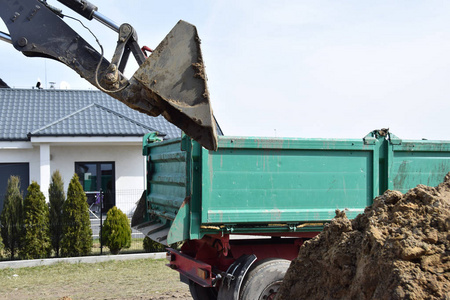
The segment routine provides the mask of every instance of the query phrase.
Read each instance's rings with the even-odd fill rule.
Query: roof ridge
[[[158,131],[159,134],[162,135],[166,135],[165,133],[161,132],[160,132],[151,127],[134,120],[118,112],[99,104],[95,102],[92,104],[94,105],[109,112],[125,119],[137,125],[145,128],[151,131]]]
[[[92,102],[92,103],[82,108],[52,122],[29,133],[29,135],[33,135],[38,133],[39,132],[47,129],[84,111],[89,109],[95,106],[102,110],[103,110],[116,116],[124,119],[131,123],[144,128],[150,131],[153,131],[158,132],[159,135],[163,136],[167,135],[166,133],[162,132],[151,127],[136,121],[118,112],[99,104],[95,102]]]
[[[69,114],[46,125],[42,127],[32,131],[30,134],[34,134],[38,132],[46,129],[69,118],[95,105],[95,102],[94,102],[76,111]]]

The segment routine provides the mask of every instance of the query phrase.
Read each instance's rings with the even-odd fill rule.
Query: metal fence
[[[131,218],[134,212],[137,202],[142,194],[143,190],[116,190],[113,195],[107,195],[102,191],[87,193],[87,199],[92,233],[93,245],[91,255],[106,255],[110,254],[109,249],[101,243],[101,239],[100,235],[102,231],[101,229],[107,217],[108,210],[113,206],[117,207],[128,216],[129,224],[131,224]],[[144,252],[143,242],[144,238],[143,234],[132,229],[131,238],[132,238],[130,247],[126,249],[122,249],[120,253],[135,253]],[[4,260],[9,259],[8,255],[3,250],[3,256],[0,254],[0,260]],[[114,203],[105,203],[108,197],[113,196]],[[2,201],[5,197],[5,195],[0,195]],[[65,224],[58,224],[62,228]],[[56,254],[52,252],[52,256],[53,258]],[[107,200],[111,202],[111,198]]]
[[[107,197],[107,193],[100,191],[94,195],[93,201],[88,201],[92,233],[93,233],[94,246],[93,252],[99,252],[99,254],[109,253],[109,250],[101,244],[101,240],[100,236],[103,223],[107,216],[107,212],[111,207],[111,204],[105,206],[105,198]],[[131,218],[136,207],[136,204],[141,196],[143,190],[116,190],[114,194],[114,205],[112,205],[117,207],[128,216],[129,222],[131,225]],[[122,253],[127,252],[132,253],[144,251],[143,244],[144,235],[136,230],[132,229],[131,238],[132,236],[132,242],[130,248],[122,250]]]

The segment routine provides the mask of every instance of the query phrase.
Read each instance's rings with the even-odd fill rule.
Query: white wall
[[[39,146],[33,148],[27,149],[0,149],[0,163],[29,163],[30,175],[29,173],[30,185],[32,181],[40,182],[40,155]],[[25,189],[28,187],[24,187]]]
[[[75,162],[100,162],[104,161],[115,163],[116,206],[129,215],[134,208],[134,203],[138,201],[141,194],[144,189],[145,176],[142,149],[142,145],[130,146],[118,146],[114,145],[104,146],[84,146],[50,146],[51,160],[51,173],[58,169],[63,177],[65,189],[67,192],[68,185],[75,171]]]
[[[65,191],[67,192],[68,185],[75,172],[75,162],[97,162],[106,161],[115,163],[116,206],[127,214],[131,214],[145,187],[145,168],[141,144],[131,145],[116,145],[112,144],[105,146],[81,144],[75,144],[68,146],[54,145],[50,144],[50,170],[51,174],[58,169],[63,177]],[[28,162],[30,169],[30,184],[32,180],[40,183],[40,147],[38,144],[29,149],[0,149],[0,162],[7,162],[11,163]]]

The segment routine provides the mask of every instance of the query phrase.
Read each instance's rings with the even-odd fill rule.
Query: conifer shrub
[[[74,174],[69,184],[67,194],[67,198],[63,205],[62,214],[63,218],[62,237],[60,247],[60,254],[64,257],[86,255],[90,254],[93,245],[92,234],[92,230],[90,226],[89,212],[85,194],[79,181],[77,174]]]
[[[44,194],[41,192],[39,184],[33,181],[29,186],[27,190],[27,194],[23,202],[23,232],[21,236],[21,246],[19,252],[19,256],[23,259],[33,259],[49,257],[51,253],[51,245],[49,227],[49,213],[48,206],[46,203]]]
[[[183,244],[183,242],[179,242],[171,244],[168,246],[165,245],[155,241],[146,236],[143,240],[143,248],[145,252],[150,252],[148,253],[157,252],[162,252],[166,251],[166,248],[169,247],[174,249],[179,250]]]
[[[20,240],[22,229],[23,213],[22,215],[23,197],[20,188],[20,178],[17,176],[12,176],[8,179],[6,195],[5,196],[3,209],[0,215],[1,233],[6,254],[13,260],[20,246]]]
[[[131,244],[131,229],[128,218],[128,216],[115,206],[108,211],[107,216],[102,228],[102,241],[103,245],[107,246],[112,254],[118,254],[122,248],[129,248]]]
[[[65,199],[64,188],[64,183],[60,173],[57,169],[52,175],[51,182],[49,188],[49,209],[50,231],[51,241],[52,247],[57,257],[59,257],[60,251],[60,245],[62,237],[62,227],[63,221],[62,210]]]
[[[145,252],[150,252],[148,253],[157,252],[161,252],[165,251],[166,246],[151,239],[147,236],[146,236],[143,241],[143,247]]]
[[[4,247],[1,235],[0,233],[0,257],[1,259],[4,255]]]

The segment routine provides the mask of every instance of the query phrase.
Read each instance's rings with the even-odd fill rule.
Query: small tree
[[[46,203],[44,194],[41,192],[39,184],[33,181],[27,189],[27,194],[23,202],[23,207],[24,223],[23,233],[21,237],[21,246],[19,254],[22,259],[32,259],[49,257],[51,253],[51,245],[49,229],[49,211]]]
[[[168,247],[179,250],[183,244],[183,242],[178,242],[171,244],[167,246],[151,239],[147,236],[143,239],[143,249],[147,252],[162,252],[166,251],[166,248]]]
[[[60,173],[57,169],[52,175],[51,182],[49,188],[49,209],[50,229],[51,241],[52,247],[55,252],[56,256],[59,257],[61,238],[62,240],[62,227],[63,221],[62,210],[65,199],[64,188],[64,183]]]
[[[74,174],[69,184],[67,194],[67,198],[63,205],[63,218],[62,237],[60,247],[61,256],[67,257],[72,256],[88,255],[91,252],[93,243],[92,238],[92,230],[90,226],[89,212],[85,194],[79,181],[77,174]]]
[[[122,248],[129,248],[131,244],[131,228],[127,216],[120,210],[115,206],[107,212],[107,216],[102,228],[102,243],[109,248],[112,254],[118,254]]]
[[[1,234],[5,248],[11,259],[13,259],[20,246],[20,240],[22,224],[22,213],[23,197],[20,191],[20,178],[17,176],[11,176],[8,181],[6,194],[3,209],[0,216],[1,230]]]
[[[3,256],[4,247],[1,235],[0,233],[0,258],[4,257]]]
[[[147,236],[146,236],[143,241],[143,247],[146,253],[147,252],[151,252],[149,253],[156,252],[163,252],[167,246],[164,245],[155,241],[154,241]]]

